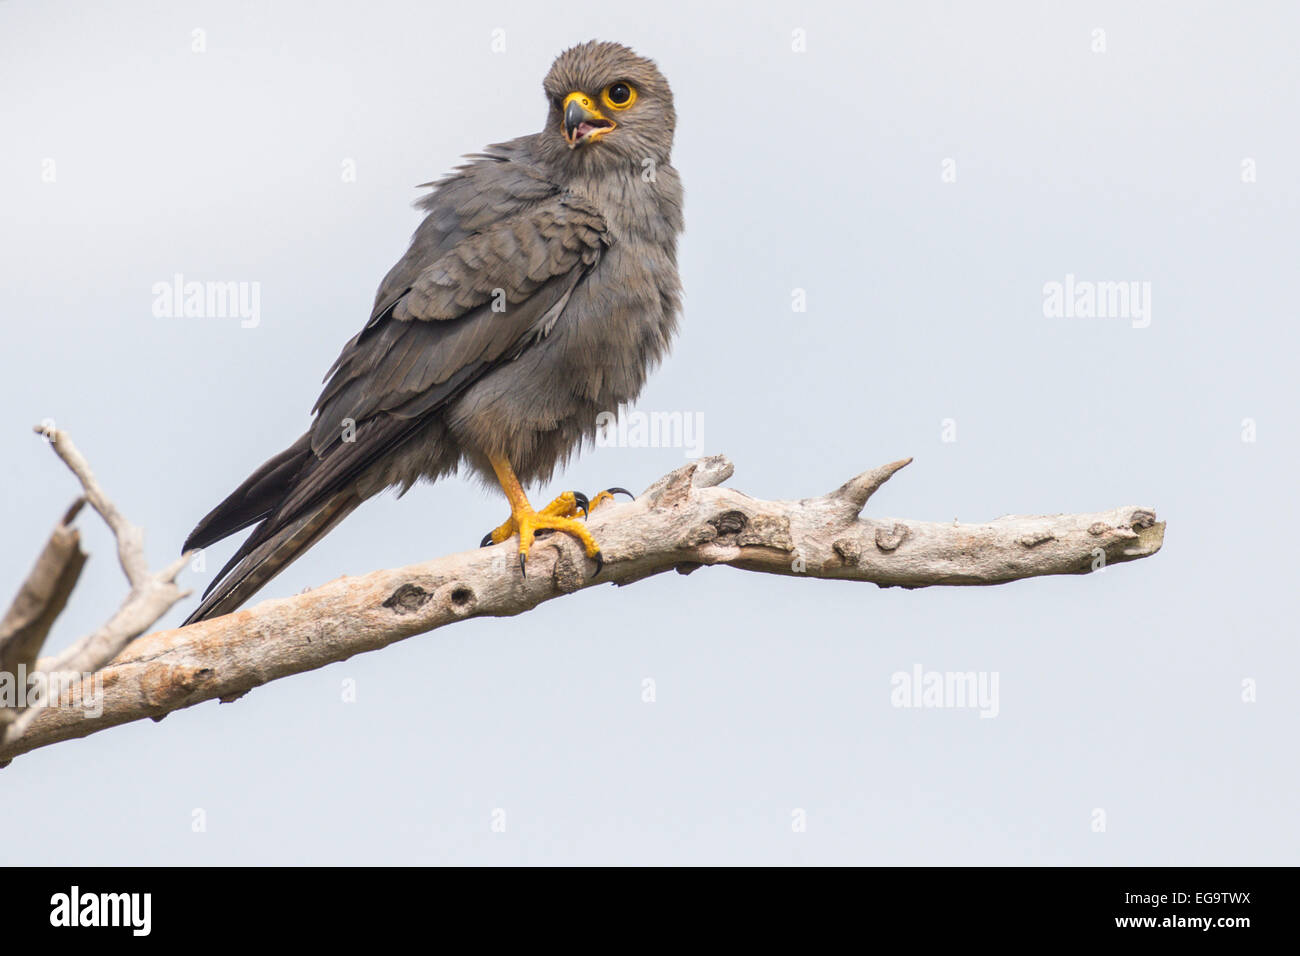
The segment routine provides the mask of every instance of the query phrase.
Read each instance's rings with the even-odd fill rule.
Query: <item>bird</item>
[[[415,205],[425,213],[405,253],[380,282],[369,319],[329,368],[307,432],[262,465],[196,525],[181,550],[201,549],[251,526],[255,528],[213,580],[185,625],[233,612],[369,498],[392,487],[401,496],[419,481],[436,481],[464,469],[501,488],[511,515],[480,542],[487,547],[517,537],[519,572],[526,576],[528,551],[539,533],[573,535],[599,575],[604,556],[582,519],[622,488],[591,496],[568,490],[540,509],[532,507],[524,488],[545,482],[597,433],[599,415],[634,401],[671,346],[680,318],[682,291],[677,265],[677,241],[684,227],[682,178],[670,161],[677,118],[671,88],[657,65],[622,44],[593,40],[562,51],[545,75],[546,116],[542,131],[485,147],[435,183]]]

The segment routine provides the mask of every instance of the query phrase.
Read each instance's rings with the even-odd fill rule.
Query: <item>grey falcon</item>
[[[597,575],[603,565],[599,547],[579,517],[608,497],[566,492],[538,511],[529,503],[524,487],[545,481],[596,433],[598,415],[635,399],[674,336],[681,304],[675,245],[683,226],[681,181],[670,161],[676,118],[670,86],[655,64],[620,44],[591,41],[561,53],[543,81],[548,110],[542,131],[488,147],[436,183],[417,205],[427,212],[404,255],[383,278],[366,326],[347,343],[328,374],[308,432],[256,470],[193,529],[183,549],[202,548],[256,524],[185,624],[232,612],[372,495],[395,486],[402,494],[419,480],[436,480],[466,467],[501,488],[510,504],[511,516],[483,540],[488,545],[517,537],[522,572],[536,532],[563,532],[578,538]]]

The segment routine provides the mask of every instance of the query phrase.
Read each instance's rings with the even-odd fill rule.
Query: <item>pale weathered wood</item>
[[[74,709],[52,707],[39,714],[24,737],[0,746],[0,761],[52,743],[214,699],[233,700],[267,681],[312,669],[474,616],[508,616],[527,611],[541,602],[601,583],[625,584],[672,569],[687,573],[703,565],[724,564],[751,571],[870,582],[884,586],[987,585],[1040,575],[1089,573],[1097,568],[1150,556],[1162,547],[1164,527],[1149,508],[1125,507],[1092,514],[1006,517],[982,524],[935,523],[858,516],[868,499],[906,460],[867,472],[825,496],[794,501],[763,501],[719,485],[733,474],[729,460],[716,456],[690,464],[659,480],[632,503],[607,504],[590,515],[590,528],[604,550],[605,569],[593,579],[593,564],[569,535],[554,535],[538,541],[529,558],[526,578],[519,572],[516,540],[407,567],[336,580],[314,590],[180,629],[159,632],[134,640],[103,672],[103,713],[93,719]]]
[[[88,557],[81,547],[79,531],[72,523],[86,501],[80,497],[65,513],[57,524],[0,623],[0,674],[11,674],[20,682],[35,668],[38,655],[54,622],[65,606]],[[0,729],[19,718],[23,710],[0,701]]]
[[[33,429],[43,435],[82,485],[84,497],[106,522],[117,540],[119,561],[131,587],[121,606],[104,625],[52,658],[38,659],[36,668],[41,674],[77,684],[80,700],[82,676],[96,673],[133,640],[154,625],[176,602],[191,593],[178,587],[174,582],[190,556],[184,555],[156,574],[150,572],[144,552],[142,530],[128,521],[103,491],[85,459],[66,433],[44,423]],[[47,706],[55,712],[84,714],[84,709],[58,706],[59,702],[37,694],[19,714],[10,710],[0,722],[0,756],[21,738],[31,739],[27,732]],[[51,599],[41,623],[41,643],[67,598],[66,592]],[[65,518],[65,523],[72,519],[81,506],[77,504]],[[64,582],[69,593],[77,577],[69,570],[73,580]],[[35,655],[38,646],[26,649],[25,656]],[[19,667],[8,672],[16,678]]]

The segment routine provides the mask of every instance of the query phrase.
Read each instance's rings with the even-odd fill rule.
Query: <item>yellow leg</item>
[[[511,517],[486,537],[483,544],[499,543],[518,533],[521,571],[524,567],[537,530],[547,529],[565,532],[572,535],[582,543],[586,555],[597,560],[597,574],[603,565],[599,547],[585,525],[572,516],[580,512],[578,496],[571,492],[565,492],[540,511],[533,509],[509,463],[503,456],[489,456],[490,463],[511,507]]]

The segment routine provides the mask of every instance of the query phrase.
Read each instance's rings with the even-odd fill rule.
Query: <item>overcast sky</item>
[[[23,821],[0,845],[0,864],[483,863],[1296,864],[1298,853],[1295,563],[1300,125],[1299,13],[1291,3],[879,3],[622,4],[131,2],[0,2],[0,463],[0,603],[16,587],[77,486],[30,426],[47,417],[69,431],[162,565],[201,515],[304,429],[324,371],[367,317],[376,286],[417,225],[417,189],[484,145],[540,129],[543,75],[562,48],[594,37],[622,41],[656,60],[673,85],[680,119],[674,159],[686,187],[683,332],[636,407],[688,415],[700,428],[698,448],[595,448],[540,493],[648,484],[696,452],[731,456],[736,488],[769,499],[821,494],[870,466],[916,456],[869,504],[869,513],[940,521],[1145,505],[1170,523],[1162,554],[1100,573],[979,588],[906,591],[715,569],[584,591],[513,619],[475,620],[215,703],[38,750],[0,772],[0,818]],[[371,501],[263,592],[267,597],[470,548],[505,515],[502,498],[463,478]],[[89,511],[78,520],[92,558],[50,644],[61,648],[105,619],[126,592],[107,531]],[[258,320],[156,316],[154,288],[176,277],[258,284]],[[892,676],[915,670],[997,675],[998,709],[894,707]],[[1092,318],[1052,310],[1050,284],[1136,283],[1124,314]],[[200,590],[235,545],[227,541],[183,581]]]

